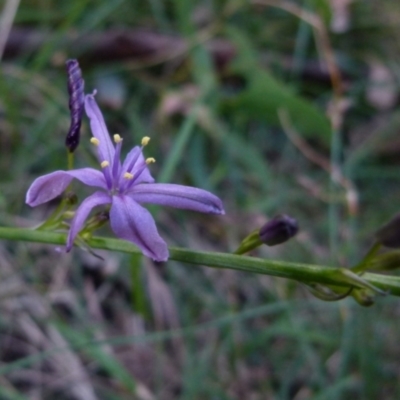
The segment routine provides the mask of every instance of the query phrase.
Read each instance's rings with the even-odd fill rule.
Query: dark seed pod
[[[287,241],[298,233],[298,227],[297,220],[287,215],[278,215],[266,223],[259,231],[260,241],[270,246],[272,246],[283,243]]]
[[[66,65],[68,76],[68,80],[69,106],[71,118],[70,127],[65,142],[66,146],[70,152],[74,152],[79,143],[81,122],[82,122],[82,117],[84,106],[84,82],[78,61],[74,59],[66,60]]]

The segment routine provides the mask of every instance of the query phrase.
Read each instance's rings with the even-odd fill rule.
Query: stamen
[[[122,140],[123,141],[119,134],[115,134],[114,136],[113,134],[114,143],[115,141],[116,145],[113,162],[112,167],[112,175],[114,180],[116,181],[118,176],[120,172],[120,165],[121,167],[120,158],[122,144]]]
[[[121,142],[122,140],[121,136],[118,134],[114,134],[113,137],[115,143],[117,144]]]
[[[141,143],[142,146],[146,146],[149,142],[150,141],[150,137],[146,136],[142,138]]]
[[[93,137],[90,139],[90,141],[91,143],[96,146],[99,146],[100,142],[97,138]]]
[[[132,180],[134,176],[134,175],[128,172],[125,172],[123,176],[125,179]]]
[[[154,163],[157,161],[152,157],[148,157],[150,158],[147,158],[145,162],[146,162],[146,164]]]
[[[135,172],[132,180],[124,180],[121,186],[120,189],[121,192],[125,192],[135,185],[135,184],[142,174],[147,168],[147,165],[156,161],[151,157],[140,163],[140,165],[135,168]]]
[[[109,166],[109,162],[105,160],[106,161],[101,162],[101,164],[100,164],[103,169]]]

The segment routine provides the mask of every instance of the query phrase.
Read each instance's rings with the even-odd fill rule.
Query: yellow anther
[[[109,162],[108,161],[104,161],[100,163],[101,167],[101,168],[105,168],[109,166]]]
[[[134,175],[128,172],[125,172],[123,176],[125,179],[132,180],[134,176]]]
[[[114,134],[113,137],[115,143],[117,144],[121,142],[122,140],[121,136],[118,134]]]
[[[154,163],[157,161],[152,157],[150,157],[146,159],[146,164]]]
[[[141,143],[142,146],[146,146],[149,142],[150,141],[150,137],[146,136],[142,138]]]
[[[91,143],[96,146],[99,146],[100,142],[97,138],[93,137],[90,139],[90,141]]]

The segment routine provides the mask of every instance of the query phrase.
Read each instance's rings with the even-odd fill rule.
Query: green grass
[[[314,72],[323,57],[310,25],[278,7],[257,6],[238,1],[74,1],[31,0],[20,3],[13,27],[28,27],[47,34],[45,43],[35,50],[27,46],[16,55],[3,58],[0,69],[0,226],[31,227],[43,220],[51,210],[46,206],[33,210],[24,204],[26,190],[35,177],[68,166],[64,141],[69,122],[64,60],[76,57],[80,60],[88,92],[105,87],[110,91],[99,93],[109,131],[124,136],[125,152],[145,135],[152,136],[145,155],[158,159],[152,170],[156,180],[197,186],[214,192],[223,199],[227,214],[223,219],[163,208],[153,209],[161,235],[173,246],[232,253],[244,237],[275,215],[284,212],[298,219],[301,231],[291,242],[272,248],[262,247],[253,254],[269,259],[348,267],[358,262],[371,246],[374,232],[398,211],[400,202],[399,123],[397,104],[382,110],[373,107],[366,97],[370,59],[378,59],[393,72],[393,86],[399,88],[398,36],[399,6],[388,0],[376,4],[352,2],[349,30],[340,34],[329,31],[330,13],[327,0],[295,2],[322,17],[344,78],[344,100],[351,102],[341,125],[332,137],[326,112],[335,96],[328,76]],[[209,399],[396,399],[400,397],[398,300],[395,296],[378,297],[372,307],[363,308],[350,298],[337,302],[325,302],[313,297],[305,286],[285,279],[204,267],[191,268],[174,260],[159,266],[141,257],[99,251],[103,261],[77,248],[70,254],[59,253],[51,245],[0,241],[0,399],[178,399],[182,400]],[[113,59],[94,60],[85,35],[140,28],[188,40],[188,48],[175,57],[165,54],[155,60]],[[283,127],[278,112],[283,109],[289,114],[291,126],[325,162],[334,162],[359,193],[359,208],[350,215],[343,186],[333,183],[329,173],[303,155]],[[216,67],[207,49],[218,38],[236,44],[237,56],[222,70]],[[75,159],[75,166],[97,165],[89,145],[90,132],[86,119]],[[165,107],[172,101],[179,102],[178,112],[168,114]],[[73,188],[82,200],[86,190],[74,183]]]

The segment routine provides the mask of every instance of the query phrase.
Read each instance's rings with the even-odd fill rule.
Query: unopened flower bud
[[[369,269],[375,271],[388,271],[398,269],[400,268],[400,250],[393,250],[395,251],[390,251],[376,256],[370,261],[369,265]]]
[[[74,205],[78,203],[78,199],[77,195],[73,192],[70,191],[65,194],[65,201],[67,205]]]
[[[94,230],[98,229],[104,225],[109,219],[109,212],[107,211],[100,211],[88,220],[85,226],[84,231],[91,234]]]
[[[376,232],[376,237],[381,244],[387,247],[392,248],[400,248],[400,214],[396,214],[392,219]]]
[[[71,59],[66,61],[66,64],[68,76],[68,82],[67,84],[69,96],[69,105],[71,120],[70,127],[65,142],[66,146],[71,153],[76,149],[79,143],[81,122],[82,122],[82,117],[84,106],[84,81],[82,78],[82,74],[77,60]]]
[[[107,222],[109,219],[109,211],[102,211],[98,213],[97,214],[97,220],[102,223],[105,222]]]
[[[374,300],[376,296],[371,290],[367,289],[354,289],[351,293],[353,297],[357,302],[359,304],[362,306],[368,307],[373,305],[374,304]]]
[[[259,231],[260,240],[267,245],[272,246],[283,243],[287,241],[298,233],[298,225],[297,220],[293,218],[283,214],[275,217],[266,223]]]

